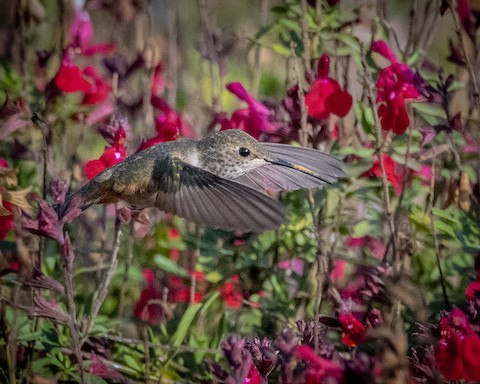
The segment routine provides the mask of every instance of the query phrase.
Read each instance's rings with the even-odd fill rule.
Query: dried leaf
[[[20,208],[28,214],[32,214],[33,210],[26,196],[31,192],[31,187],[27,187],[27,188],[19,190],[13,191],[7,191],[4,195],[4,200],[8,201],[13,204]]]
[[[0,167],[0,185],[5,185],[9,187],[14,187],[18,185],[18,181],[17,177],[18,169],[11,169]]]
[[[472,189],[468,173],[462,171],[461,173],[459,185],[458,204],[459,208],[464,211],[469,211],[471,206],[471,199]]]

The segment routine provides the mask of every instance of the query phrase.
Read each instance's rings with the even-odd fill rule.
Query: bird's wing
[[[173,213],[189,221],[213,228],[221,228],[227,230],[241,230],[247,232],[261,232],[265,230],[278,228],[286,219],[286,212],[280,203],[257,191],[234,181],[224,179],[207,171],[184,162],[175,157],[167,156],[156,160],[152,176],[153,187],[156,191],[155,205],[162,210]]]
[[[262,143],[272,156],[273,161],[252,170],[236,179],[236,181],[256,189],[267,190],[274,192],[284,190],[295,190],[305,188],[312,188],[317,187],[323,184],[333,184],[340,178],[346,177],[345,168],[343,161],[331,155],[323,153],[314,149],[282,144]]]

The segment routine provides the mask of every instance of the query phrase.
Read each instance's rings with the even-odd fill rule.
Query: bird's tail
[[[70,194],[65,200],[64,204],[60,207],[59,212],[59,217],[64,217],[69,212],[74,209],[78,209],[83,211],[93,205],[105,202],[106,198],[106,194],[102,192],[102,191],[94,180],[91,180],[78,190]]]

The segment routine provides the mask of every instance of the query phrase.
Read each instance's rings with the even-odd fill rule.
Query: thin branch
[[[134,239],[133,235],[134,229],[133,222],[130,225],[130,232],[127,243],[127,259],[125,265],[125,269],[122,280],[122,284],[120,290],[118,310],[118,314],[121,316],[123,315],[125,303],[125,296],[127,285],[129,270],[133,262],[133,251]]]
[[[460,26],[460,22],[459,17],[455,9],[454,2],[453,0],[449,0],[448,2],[452,15],[454,23],[456,33],[461,45],[462,53],[464,57],[466,65],[474,92],[472,96],[473,96],[475,103],[480,108],[480,92],[475,73],[472,63],[469,57],[467,48],[465,40]]]
[[[309,36],[307,20],[308,8],[306,0],[301,0],[301,8],[302,12],[301,19],[302,37],[303,47],[303,53],[302,57],[305,71],[310,73],[311,69],[311,42]]]
[[[212,354],[217,355],[222,355],[223,351],[219,349],[203,348],[198,348],[185,345],[174,346],[167,344],[152,343],[147,340],[147,343],[145,340],[132,338],[127,338],[120,336],[106,335],[105,338],[109,340],[121,343],[128,345],[146,345],[150,348],[159,349],[164,351],[179,352],[188,352],[195,353],[195,352]]]
[[[75,357],[76,357],[81,380],[82,383],[86,383],[84,376],[83,357],[82,359],[79,325],[76,316],[76,306],[74,298],[73,279],[73,264],[74,256],[71,252],[71,244],[67,233],[66,235],[66,239],[62,247],[63,251],[65,291],[67,297],[67,301],[69,317],[67,325],[68,325],[71,335],[73,343],[73,349]]]
[[[442,289],[442,293],[445,305],[448,310],[450,305],[446,289],[445,279],[442,268],[441,263],[440,250],[438,238],[436,230],[433,212],[434,192],[434,188],[436,171],[435,162],[435,154],[432,161],[432,173],[430,185],[430,193],[427,211],[430,218],[431,229],[433,236],[436,260],[439,271],[440,279],[440,284]]]
[[[120,247],[120,237],[121,233],[120,222],[117,218],[115,225],[115,233],[113,249],[110,261],[110,265],[108,269],[102,285],[100,287],[96,296],[90,318],[87,323],[81,344],[83,345],[88,338],[91,330],[95,323],[97,317],[102,305],[106,298],[108,294],[108,290],[111,282],[115,274],[116,269],[118,264],[118,255]]]
[[[221,107],[220,103],[220,99],[221,85],[219,85],[217,90],[215,67],[215,65],[219,63],[218,56],[216,51],[213,37],[213,33],[208,16],[207,11],[207,0],[197,0],[197,4],[201,18],[202,26],[204,30],[205,42],[207,51],[209,67],[211,82],[212,106],[214,111],[218,111]],[[220,68],[217,68],[218,73]]]

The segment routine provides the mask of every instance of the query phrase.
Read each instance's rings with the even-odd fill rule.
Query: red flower
[[[469,301],[476,300],[480,300],[480,271],[477,275],[477,277],[476,281],[471,282],[467,287],[465,295],[466,295],[466,300]]]
[[[14,229],[14,218],[13,213],[15,209],[14,205],[7,201],[3,201],[2,206],[11,214],[0,215],[0,240],[6,239],[5,238],[10,230]]]
[[[115,134],[114,142],[111,147],[107,148],[98,160],[92,160],[87,163],[85,167],[86,176],[89,180],[91,179],[104,170],[124,160],[127,156],[124,145],[125,141],[125,131],[120,127]]]
[[[193,137],[193,130],[191,126],[181,118],[181,116],[162,98],[152,93],[151,99],[151,103],[155,110],[156,115],[155,120],[155,127],[156,135],[150,139],[144,140],[137,151],[138,152],[143,150],[151,146],[164,142],[176,140],[180,134],[186,137]],[[157,91],[159,87],[156,85],[152,85],[152,92]]]
[[[262,384],[262,379],[260,374],[257,368],[253,362],[252,364],[247,377],[243,382],[243,384]]]
[[[107,83],[93,67],[87,66],[83,71],[84,77],[90,79],[93,84],[89,90],[85,92],[83,100],[81,105],[94,105],[99,103],[106,99],[109,94],[111,90],[110,86]]]
[[[240,129],[248,133],[252,136],[258,139],[262,133],[267,133],[273,129],[269,121],[270,111],[267,107],[254,98],[251,94],[247,92],[241,83],[237,82],[232,82],[227,85],[226,88],[237,97],[247,103],[248,107],[249,108],[236,110],[231,116],[230,120],[224,116],[217,119],[221,126],[221,130],[234,129]]]
[[[60,91],[67,93],[79,92],[79,91],[84,93],[84,97],[82,103],[84,105],[95,105],[106,99],[109,94],[111,89],[110,87],[94,68],[89,66],[82,70],[73,62],[70,51],[66,51],[63,57],[61,65],[53,81]]]
[[[472,329],[469,321],[466,315],[458,308],[454,308],[449,314],[440,320],[440,325],[441,339],[435,349],[435,357],[437,366],[445,378],[450,381],[462,380],[471,381],[480,380],[480,364],[478,364],[478,356],[480,356],[480,337]]]
[[[324,54],[320,59],[318,64],[317,79],[313,84],[310,90],[305,96],[305,104],[308,110],[308,115],[318,120],[328,118],[331,113],[343,118],[348,112],[352,105],[352,96],[346,91],[342,90],[338,82],[328,76],[330,60],[328,56]]]
[[[236,309],[241,309],[243,300],[243,295],[239,289],[239,275],[232,275],[230,280],[223,284],[220,290],[220,293],[223,298],[226,305],[231,308]]]
[[[325,378],[330,377],[335,378],[339,383],[342,379],[343,373],[341,367],[336,363],[316,355],[312,348],[307,345],[300,345],[295,348],[294,355],[298,358],[309,363],[305,373],[305,384],[314,384],[323,383]]]
[[[405,100],[412,99],[417,99],[420,95],[414,85],[415,81],[415,75],[411,69],[406,65],[398,62],[396,57],[388,46],[384,41],[376,41],[371,45],[371,50],[380,54],[390,61],[391,65],[385,68],[380,72],[378,80],[376,84],[377,92],[377,100],[380,104],[378,109],[378,113],[382,124],[382,129],[386,131],[391,130],[397,134],[403,134],[409,126],[409,119],[405,104]]]
[[[457,3],[457,11],[460,21],[464,27],[467,32],[467,33],[472,34],[472,29],[474,29],[474,21],[472,18],[473,15],[470,3],[470,0],[458,0]]]
[[[382,154],[385,171],[388,180],[394,188],[395,194],[400,195],[402,186],[401,185],[401,176],[397,173],[396,169],[396,165],[394,161],[390,156],[386,154]],[[380,178],[382,174],[381,170],[380,163],[377,156],[371,168],[362,174],[361,177],[375,177]]]
[[[82,70],[78,66],[74,64],[71,51],[67,50],[64,54],[62,58],[62,62],[60,67],[54,79],[55,85],[63,92],[67,93],[71,93],[80,91],[85,93],[91,91],[92,86],[88,80],[84,78]]]
[[[339,314],[339,320],[342,326],[342,343],[349,347],[354,347],[361,343],[365,342],[365,327],[355,316],[350,313]]]
[[[143,273],[147,285],[142,291],[139,299],[136,303],[134,310],[135,316],[144,321],[154,324],[158,324],[164,320],[164,312],[162,306],[157,302],[163,299],[163,288],[155,280],[153,270],[147,269]]]

